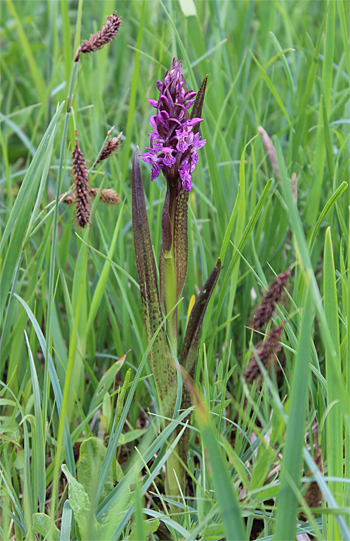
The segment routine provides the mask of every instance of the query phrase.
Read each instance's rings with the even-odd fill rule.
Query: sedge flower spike
[[[72,171],[74,176],[76,212],[76,217],[79,227],[83,228],[89,225],[90,221],[90,212],[91,214],[90,206],[91,200],[88,182],[88,177],[84,155],[80,148],[79,149],[77,138],[75,141],[75,147],[72,153]]]
[[[190,192],[192,188],[191,174],[198,162],[198,150],[204,146],[207,141],[200,139],[199,133],[194,133],[194,127],[204,120],[200,118],[190,118],[189,109],[195,101],[196,92],[189,90],[183,75],[180,61],[174,58],[170,70],[166,73],[163,82],[157,81],[157,87],[160,93],[158,101],[150,98],[149,102],[156,110],[156,114],[150,117],[150,124],[153,129],[150,135],[150,147],[147,147],[148,152],[141,154],[142,160],[152,165],[151,176],[151,181],[157,178],[162,169],[166,179],[175,182],[180,182],[183,189]]]
[[[107,22],[103,25],[102,29],[95,34],[91,35],[89,40],[84,40],[78,49],[74,62],[78,62],[80,57],[80,53],[89,53],[100,49],[113,40],[116,36],[118,32],[119,28],[121,24],[121,20],[119,16],[118,18],[116,11],[113,14],[107,17]]]

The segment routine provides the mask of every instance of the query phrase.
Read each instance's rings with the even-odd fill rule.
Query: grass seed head
[[[62,202],[67,205],[73,205],[75,202],[75,198],[74,193],[70,193],[68,196],[66,191],[65,193],[61,194],[59,198],[60,200],[60,202]]]

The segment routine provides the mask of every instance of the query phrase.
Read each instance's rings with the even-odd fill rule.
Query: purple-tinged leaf
[[[141,294],[146,335],[148,344],[157,331],[163,320],[159,297],[156,269],[150,233],[141,173],[139,161],[139,150],[137,146],[135,153],[132,172],[132,219],[134,242],[135,256]],[[166,416],[172,416],[176,399],[176,372],[175,363],[167,339],[164,327],[159,330],[150,354],[150,360],[159,397],[162,413]]]
[[[208,303],[213,292],[221,269],[221,259],[218,257],[215,267],[209,276],[196,300],[191,312],[185,336],[180,359],[180,363],[188,374],[192,377],[194,373],[195,363],[198,356],[198,348],[201,328]]]

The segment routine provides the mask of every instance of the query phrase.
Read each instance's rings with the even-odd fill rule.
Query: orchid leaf
[[[190,376],[192,375],[195,367],[195,362],[197,357],[200,333],[206,309],[216,284],[221,268],[221,259],[218,257],[215,267],[209,276],[196,300],[191,313],[187,327],[180,359],[180,363]]]
[[[139,150],[137,146],[133,161],[132,178],[132,216],[135,256],[141,294],[146,335],[148,344],[161,325],[163,320],[159,296],[155,263],[150,233],[143,186],[139,160]],[[150,353],[150,360],[153,373],[163,415],[172,415],[176,398],[176,372],[175,363],[167,339],[165,330],[161,326]]]

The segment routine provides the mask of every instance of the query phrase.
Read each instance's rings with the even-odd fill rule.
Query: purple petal
[[[153,99],[149,99],[148,101],[150,104],[152,106],[156,108],[158,108],[158,101],[157,101]]]
[[[193,159],[192,153],[189,158],[188,156],[183,162],[181,166],[182,169],[187,171],[189,173],[194,171],[196,163]]]
[[[190,178],[188,181],[187,179],[182,181],[182,186],[186,191],[190,192],[193,186]]]
[[[152,167],[151,174],[151,181],[155,180],[159,175],[160,171],[160,166],[158,164],[154,163]]]
[[[195,166],[195,164],[197,164],[199,159],[198,154],[199,153],[195,150],[191,152],[191,156],[193,167],[192,171],[193,170]]]
[[[189,126],[194,126],[203,121],[205,119],[198,118],[194,118],[187,121]]]
[[[191,91],[192,92],[188,92],[185,96],[185,101],[189,100],[193,98],[197,95],[197,92]]]
[[[188,148],[188,145],[186,141],[182,138],[180,138],[176,146],[176,149],[181,152],[185,152]]]
[[[179,172],[182,183],[183,188],[187,191],[191,191],[192,187],[191,176],[189,172],[185,169],[180,169]]]
[[[188,133],[186,141],[189,146],[192,146],[194,138],[194,135],[192,131]],[[191,128],[192,130],[192,127]]]
[[[169,113],[167,111],[163,110],[161,112],[160,110],[160,115],[161,115],[163,119],[167,120],[169,117]]]
[[[198,141],[193,144],[193,149],[196,150],[197,150],[205,146],[206,142],[207,141],[203,139]]]
[[[153,160],[150,154],[149,156],[149,153],[143,153],[145,154],[140,154],[141,159],[145,162],[148,163],[153,163]]]
[[[166,125],[165,121],[159,113],[158,115],[150,116],[150,123],[152,127],[166,126],[164,125]]]
[[[195,99],[188,101],[185,106],[186,109],[188,109],[192,106],[195,101]]]
[[[163,157],[163,162],[167,167],[171,168],[176,162],[176,158],[169,153],[166,153],[164,159]]]
[[[159,102],[161,102],[165,104],[166,105],[170,104],[169,103],[169,101],[167,97],[166,96],[162,94],[159,99]]]
[[[159,141],[155,141],[154,143],[154,147],[157,152],[160,152],[163,148],[163,143],[162,143]]]

